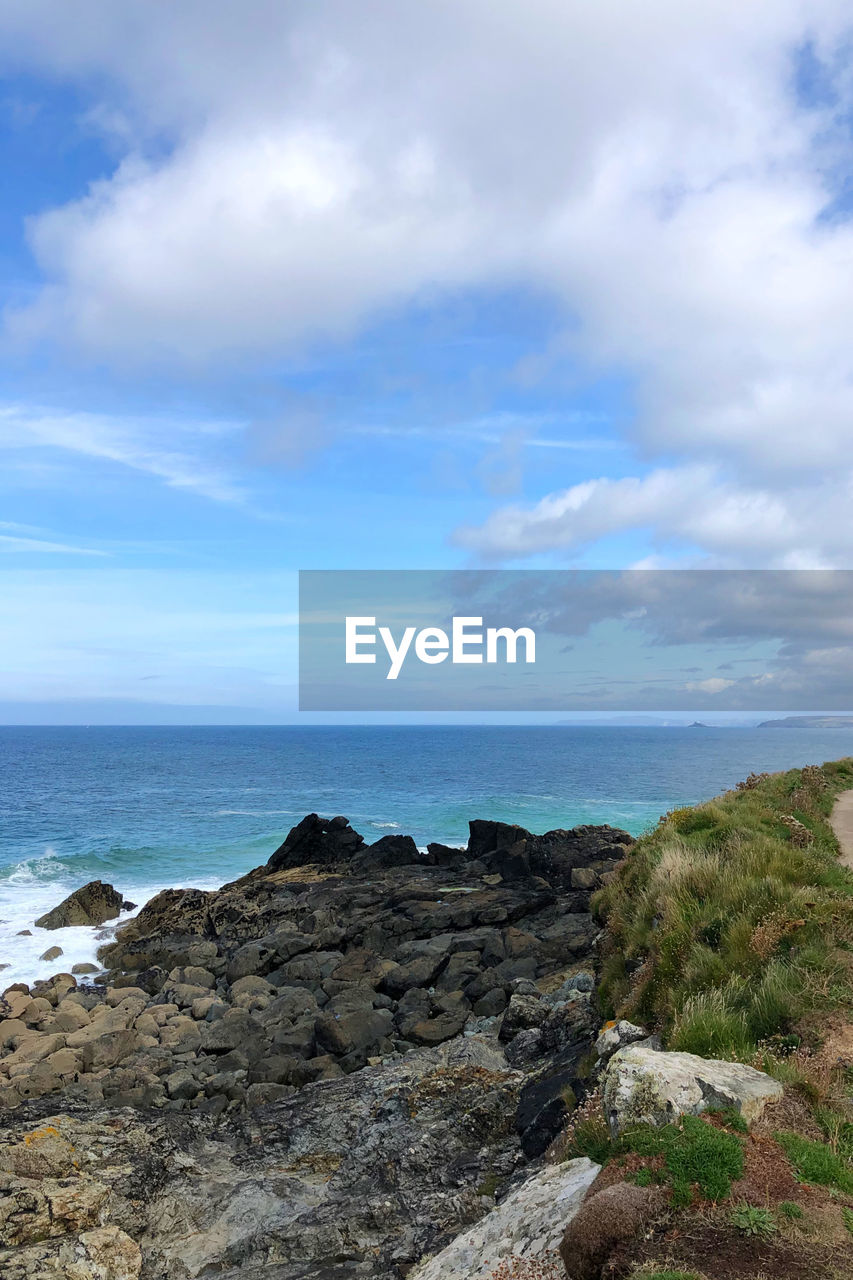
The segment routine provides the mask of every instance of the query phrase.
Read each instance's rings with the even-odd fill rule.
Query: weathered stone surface
[[[472,1227],[464,1230],[442,1251],[410,1272],[410,1280],[487,1280],[497,1274],[503,1262],[503,1274],[510,1275],[509,1264],[519,1260],[526,1263],[555,1264],[565,1228],[578,1212],[585,1195],[601,1168],[584,1157],[559,1165],[550,1165],[523,1183]]]
[[[121,894],[111,885],[95,880],[74,891],[56,907],[39,918],[35,923],[39,928],[54,929],[75,925],[99,925],[109,920],[117,918],[125,905]]]
[[[616,1135],[632,1124],[645,1123],[663,1126],[682,1114],[698,1115],[709,1108],[731,1107],[740,1113],[748,1124],[759,1118],[766,1104],[782,1098],[783,1086],[763,1072],[742,1064],[703,1058],[687,1053],[665,1052],[639,1045],[620,1049],[610,1060],[604,1079],[604,1107],[611,1130]]]
[[[485,1179],[505,1181],[518,1169],[519,1151],[511,1120],[522,1077],[507,1068],[496,1043],[475,1038],[419,1051],[359,1073],[317,1083],[269,1101],[284,1086],[262,1089],[252,1123],[201,1112],[146,1115],[127,1110],[74,1115],[47,1112],[40,1120],[0,1129],[0,1172],[8,1214],[0,1217],[0,1274],[17,1278],[74,1276],[74,1271],[31,1270],[36,1257],[43,1268],[60,1258],[66,1266],[92,1256],[91,1232],[107,1232],[97,1240],[130,1270],[91,1271],[91,1277],[132,1277],[141,1250],[140,1274],[148,1280],[195,1280],[215,1274],[219,1280],[299,1280],[323,1276],[399,1280],[401,1269],[445,1245],[489,1206],[480,1190]],[[51,1218],[45,1178],[58,1199],[59,1218]]]
[[[625,1020],[621,1020],[614,1023],[608,1023],[602,1030],[595,1043],[595,1051],[599,1059],[607,1059],[620,1049],[637,1042],[646,1039],[649,1033],[642,1027]]]
[[[49,962],[60,957],[63,953],[63,949],[58,946],[53,946],[48,948],[45,952],[41,954],[39,958],[40,960]]]

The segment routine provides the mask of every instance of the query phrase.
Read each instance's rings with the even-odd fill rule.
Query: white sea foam
[[[188,887],[186,880],[180,884],[135,886],[127,889],[117,886],[137,904],[133,911],[123,912],[119,919],[98,927],[74,926],[53,930],[36,927],[35,920],[62,901],[68,894],[87,881],[70,879],[64,866],[49,849],[42,858],[25,860],[0,882],[0,964],[5,966],[0,972],[0,990],[16,982],[32,983],[60,972],[70,972],[73,965],[83,963],[97,964],[96,951],[109,940],[117,925],[131,919],[143,905],[164,888]],[[40,960],[41,955],[54,945],[62,948],[62,956],[51,961]],[[211,889],[220,888],[222,881],[194,881],[192,887]],[[50,861],[53,875],[49,879],[42,864]],[[23,930],[29,930],[29,936],[20,935]]]
[[[369,825],[378,829],[393,829],[399,828],[400,824],[395,822],[370,822]]]

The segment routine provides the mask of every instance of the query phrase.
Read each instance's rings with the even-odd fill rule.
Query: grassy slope
[[[717,1117],[715,1129],[690,1118],[659,1132],[642,1127],[613,1144],[600,1112],[591,1106],[575,1119],[568,1154],[590,1154],[619,1166],[641,1154],[658,1156],[632,1176],[641,1186],[659,1180],[670,1186],[671,1215],[645,1243],[638,1236],[634,1280],[787,1280],[807,1276],[853,1278],[853,1253],[843,1242],[853,1228],[853,1076],[836,1051],[853,1046],[853,875],[838,862],[838,846],[827,820],[837,793],[853,787],[853,758],[832,764],[755,778],[705,804],[667,814],[656,829],[637,842],[607,888],[596,897],[595,910],[606,926],[602,956],[601,999],[606,1016],[628,1017],[659,1030],[668,1048],[749,1062],[771,1072],[788,1086],[779,1131],[756,1138],[745,1136],[738,1117]],[[737,1180],[734,1158],[757,1153],[793,1178],[791,1199],[773,1198],[759,1177],[749,1202],[750,1174],[729,1189],[704,1186],[712,1175]],[[669,1258],[689,1259],[688,1270]]]
[[[827,820],[836,794],[853,786],[853,758],[834,763],[752,779],[706,804],[669,813],[656,829],[639,840],[609,886],[597,896],[594,909],[607,926],[600,988],[604,1013],[651,1024],[663,1034],[667,1046],[710,1056],[752,1060],[760,1044],[788,1036],[806,1018],[816,1019],[834,1009],[853,1008],[853,875],[839,864],[837,843]]]

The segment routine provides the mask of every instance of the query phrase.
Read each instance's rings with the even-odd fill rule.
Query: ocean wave
[[[9,885],[25,885],[36,881],[51,880],[56,879],[69,872],[69,867],[58,858],[55,849],[48,845],[41,856],[22,860],[17,864],[3,877]]]
[[[378,829],[384,829],[399,828],[400,824],[395,822],[376,822],[370,821],[369,825]]]
[[[257,810],[235,809],[220,809],[215,812],[215,816],[248,816],[257,817],[280,816],[293,816],[295,810],[287,809],[265,809]]]

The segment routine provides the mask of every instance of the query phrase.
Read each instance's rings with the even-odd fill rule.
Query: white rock
[[[623,1047],[635,1042],[647,1038],[649,1033],[643,1028],[626,1020],[621,1020],[615,1023],[606,1025],[599,1035],[595,1043],[595,1052],[599,1058],[607,1057]]]
[[[547,1166],[523,1184],[478,1222],[455,1238],[445,1249],[410,1272],[410,1280],[486,1280],[494,1274],[502,1261],[514,1258],[543,1264],[554,1263],[558,1274],[562,1272],[558,1250],[565,1228],[577,1212],[589,1187],[601,1168],[584,1157],[563,1164]]]
[[[659,1051],[641,1044],[620,1049],[609,1061],[604,1080],[604,1107],[611,1130],[615,1135],[634,1124],[665,1125],[683,1114],[697,1115],[710,1108],[735,1108],[748,1124],[759,1118],[767,1102],[781,1099],[783,1086],[764,1073],[744,1064],[703,1058],[689,1053]]]

